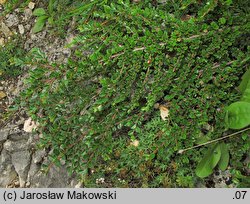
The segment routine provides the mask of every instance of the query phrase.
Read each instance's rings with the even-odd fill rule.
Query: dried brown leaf
[[[32,132],[32,131],[37,129],[38,124],[31,120],[33,119],[30,118],[26,120],[24,124],[23,130],[26,132]]]
[[[159,106],[161,118],[165,121],[168,116],[169,116],[169,109],[165,106],[161,105]]]
[[[0,4],[4,4],[7,0],[0,0]]]
[[[2,91],[0,91],[0,99],[5,98],[6,97],[6,93]]]

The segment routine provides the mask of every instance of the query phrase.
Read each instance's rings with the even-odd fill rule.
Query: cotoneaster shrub
[[[27,80],[28,88],[23,94],[22,105],[26,107],[33,119],[39,122],[42,135],[39,145],[42,148],[52,148],[51,161],[48,165],[60,164],[60,160],[65,160],[69,171],[80,176],[86,187],[194,187],[200,179],[195,174],[194,170],[201,158],[206,147],[189,151],[184,154],[177,154],[178,150],[220,137],[225,130],[224,120],[225,114],[224,108],[241,97],[235,88],[239,85],[242,74],[246,71],[249,60],[249,24],[247,20],[249,7],[245,1],[216,0],[218,1],[168,1],[164,3],[157,1],[142,1],[138,3],[131,1],[86,1],[75,9],[70,11],[65,17],[77,16],[79,33],[74,42],[74,52],[67,64],[51,64],[38,52],[33,52],[31,64],[36,65]],[[243,168],[242,160],[249,149],[249,137],[244,140],[238,137],[226,141],[231,156],[230,165],[232,170],[239,171]],[[160,111],[156,108],[156,104],[165,105],[169,110],[169,117],[165,121],[160,118]],[[104,182],[100,182],[99,178],[105,178]]]
[[[22,40],[16,37],[15,37],[12,39],[8,41],[10,42],[6,42],[6,44],[2,46],[0,46],[0,80],[3,80],[7,78],[13,78],[23,73],[22,67],[19,65],[23,64],[22,62],[22,58],[24,58],[24,54],[25,52],[21,45],[23,45]]]

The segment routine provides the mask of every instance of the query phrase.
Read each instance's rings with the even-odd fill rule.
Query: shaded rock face
[[[61,167],[52,166],[48,174],[42,173],[42,166],[49,163],[48,159],[49,151],[44,149],[39,151],[36,147],[36,144],[39,139],[39,135],[35,133],[24,132],[24,123],[29,118],[25,111],[21,109],[9,118],[6,123],[0,125],[0,187],[32,187],[36,188],[55,187],[80,187],[78,180],[73,176],[69,176],[66,169],[66,167],[63,163]],[[66,62],[71,53],[70,49],[64,47],[70,41],[66,39],[57,38],[50,36],[46,26],[42,32],[36,34],[32,33],[32,29],[35,19],[32,15],[32,10],[38,6],[33,3],[22,10],[16,9],[11,13],[0,19],[0,46],[4,46],[14,35],[17,35],[25,41],[23,47],[28,53],[32,48],[37,47],[46,54],[48,59],[52,62],[54,61],[62,63]],[[0,90],[5,93],[4,104],[0,101],[0,110],[7,111],[8,107],[15,103],[15,98],[19,95],[21,91],[25,89],[23,81],[27,77],[30,67],[24,67],[24,74],[16,79],[7,79],[0,82]],[[70,28],[67,32],[70,39],[74,36]],[[3,8],[0,4],[0,12],[3,12]]]
[[[7,139],[9,131],[7,130],[1,130],[0,133],[0,145],[3,141],[4,143]]]
[[[68,174],[66,170],[66,168],[53,166],[50,170],[46,175],[39,170],[39,168],[37,168],[37,165],[34,165],[34,159],[28,175],[28,183],[30,183],[30,187],[35,188],[41,187],[52,188],[56,188],[73,187],[77,184],[77,180],[75,180],[68,176]]]
[[[2,150],[1,152],[0,159],[0,187],[4,187],[11,183],[17,176],[17,174],[11,161],[11,156],[6,150]]]
[[[12,161],[12,163],[19,177],[20,188],[21,187],[25,187],[28,172],[30,164],[30,160],[31,156],[29,151],[25,150],[24,151],[16,152],[15,152],[11,155]]]
[[[10,185],[14,181],[18,180],[18,186],[14,187],[35,187],[33,188],[42,187],[74,187],[77,183],[77,179],[73,176],[69,176],[65,166],[58,167],[52,166],[48,174],[44,174],[41,170],[42,164],[48,164],[48,157],[49,152],[45,150],[36,150],[36,139],[37,135],[31,133],[27,133],[21,130],[19,133],[10,134],[10,130],[5,128],[0,131],[1,144],[0,165],[0,187],[5,187]]]

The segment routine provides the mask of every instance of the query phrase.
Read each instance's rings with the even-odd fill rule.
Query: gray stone
[[[29,2],[28,6],[29,8],[29,9],[33,10],[35,6],[35,3],[33,2]]]
[[[216,182],[214,187],[217,188],[227,188],[227,184],[223,181],[219,182]]]
[[[24,10],[24,19],[25,21],[30,19],[32,16],[32,10],[27,8],[27,9]]]
[[[20,130],[19,126],[15,125],[10,125],[8,126],[9,130],[9,135],[15,134],[22,133],[22,130]]]
[[[12,33],[8,26],[7,26],[2,22],[0,30],[5,36],[7,38],[11,36],[12,34]]]
[[[32,159],[31,163],[27,178],[27,182],[29,182],[30,183],[33,177],[40,171],[41,167],[41,165],[37,164],[36,165]]]
[[[71,184],[75,184],[77,182],[72,182],[73,178],[68,175],[66,168],[62,167],[58,167],[52,166],[49,171],[48,174],[44,174],[43,172],[39,171],[31,177],[32,176],[29,176],[30,180],[30,187],[33,188],[43,187],[44,188],[52,188],[54,187],[59,188],[68,187],[72,187]]]
[[[35,152],[33,156],[33,162],[36,164],[40,163],[42,161],[46,154],[46,151],[44,150],[39,150]]]
[[[26,182],[25,188],[26,186],[27,188],[30,187],[30,182]]]
[[[228,168],[228,170],[223,171],[219,170],[215,173],[213,175],[213,181],[215,184],[215,188],[222,188],[231,187],[235,187],[233,183],[229,184],[228,185],[226,181],[230,180],[230,179],[232,176],[229,169],[230,169],[230,165]]]
[[[4,130],[0,130],[0,144],[6,141],[8,137],[9,131],[8,129],[2,129]]]
[[[31,26],[32,25],[28,24],[23,27],[27,30],[30,30]]]
[[[76,180],[72,180],[71,182],[71,186],[75,188],[83,188],[83,182],[79,181],[80,182],[76,183],[77,181]]]
[[[5,42],[4,38],[0,38],[0,46],[4,46],[4,42],[5,44],[4,40]],[[4,90],[3,89],[3,87],[0,87],[0,91]]]
[[[3,188],[10,184],[15,178],[16,180],[17,174],[14,169],[13,165],[8,165],[2,172],[1,170],[0,181],[0,187]]]
[[[26,151],[22,151],[20,152],[15,152],[11,155],[12,159],[12,163],[19,177],[20,187],[25,187],[26,180],[27,178],[30,165],[31,160],[31,156],[30,152]]]
[[[39,174],[39,172],[41,169],[41,163],[43,160],[47,161],[47,158],[45,157],[46,151],[44,150],[38,150],[32,155],[32,159],[30,167],[28,174],[27,183],[28,181],[31,185],[31,182],[32,178],[37,174]]]
[[[10,14],[7,16],[7,20],[6,18],[5,22],[8,27],[17,26],[19,22],[18,17],[16,14]]]
[[[24,140],[12,141],[9,140],[5,142],[4,145],[4,149],[11,153],[16,152],[25,151],[23,150],[28,150],[30,147],[28,141]]]
[[[19,32],[21,35],[24,34],[25,30],[24,31],[24,27],[21,23],[19,26],[18,24],[18,28]]]
[[[9,135],[9,140],[14,141],[24,140],[28,140],[30,138],[30,134],[29,134],[22,132],[21,133],[13,134]]]
[[[0,165],[0,171],[2,171],[5,167],[7,164],[11,164],[11,157],[9,153],[5,150],[2,150],[0,157],[0,162],[1,160]]]
[[[41,171],[41,166],[44,164],[48,166],[49,162],[47,157],[44,158],[43,164],[37,163],[35,163],[36,158],[33,155],[33,157],[28,175],[27,183],[29,181],[31,189],[32,188],[36,188],[40,187],[47,188],[56,187],[58,188],[67,187],[71,188],[76,186],[78,182],[77,179],[76,180],[74,176],[69,176],[66,167],[57,167],[53,165],[51,167],[48,173],[46,175],[45,173]]]
[[[17,176],[17,174],[14,168],[14,167],[11,162],[11,157],[6,150],[2,150],[0,157],[0,187],[5,187],[13,181]]]
[[[23,125],[25,121],[25,119],[23,118],[21,118],[14,123],[19,126],[19,125]],[[22,129],[23,129],[23,128],[22,127]]]

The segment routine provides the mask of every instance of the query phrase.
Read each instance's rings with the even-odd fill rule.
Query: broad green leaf
[[[247,84],[245,89],[241,98],[241,101],[249,102],[250,104],[250,79]]]
[[[250,80],[250,69],[248,69],[242,77],[242,80],[239,86],[240,87],[238,87],[242,94],[244,92],[246,88],[250,86],[249,84]]]
[[[241,101],[233,103],[227,108],[227,116],[226,121],[228,128],[235,129],[241,129],[249,125],[250,125],[250,103],[244,101]]]
[[[45,24],[46,20],[48,17],[46,16],[42,16],[38,17],[36,22],[33,28],[33,32],[35,33],[40,32],[43,28]]]
[[[215,144],[217,145],[211,146],[213,147],[209,149],[203,158],[198,165],[195,171],[197,176],[201,177],[199,178],[204,178],[208,176],[213,172],[213,168],[217,165],[221,157],[221,149],[219,144]]]
[[[39,17],[40,16],[44,16],[46,13],[46,11],[42,8],[38,8],[34,10],[33,15]]]
[[[223,142],[224,143],[220,143],[221,155],[221,157],[219,161],[218,166],[222,171],[225,171],[228,165],[229,159],[229,152],[226,144]]]

